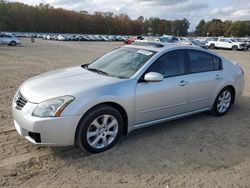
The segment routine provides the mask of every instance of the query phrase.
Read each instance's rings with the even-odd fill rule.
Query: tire
[[[235,45],[231,47],[233,48],[232,49],[233,51],[237,51],[238,49],[239,48]]]
[[[11,41],[9,45],[12,46],[16,46],[16,42],[15,41]]]
[[[215,44],[211,43],[209,46],[210,49],[215,49]]]
[[[122,134],[123,124],[123,119],[120,113],[114,108],[110,106],[106,105],[101,105],[92,109],[85,115],[83,117],[79,123],[77,130],[75,139],[76,145],[80,147],[83,151],[87,151],[89,153],[99,153],[107,150],[114,146],[117,141]]]
[[[216,116],[222,116],[226,114],[230,108],[233,102],[234,96],[232,89],[228,87],[225,87],[225,88],[221,90],[219,94],[217,96],[212,108],[211,113]]]

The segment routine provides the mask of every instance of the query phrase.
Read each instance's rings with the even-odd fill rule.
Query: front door
[[[219,46],[217,47],[224,48],[231,48],[232,46],[231,41],[226,39],[219,39]]]
[[[153,63],[146,72],[145,74],[149,72],[156,72],[161,73],[164,77],[163,81],[157,82],[147,82],[143,81],[143,77],[136,87],[135,106],[135,123],[136,125],[162,119],[187,112],[188,90],[188,86],[189,86],[186,73],[187,69],[186,62],[186,53],[182,50],[176,50],[174,51],[168,52]]]

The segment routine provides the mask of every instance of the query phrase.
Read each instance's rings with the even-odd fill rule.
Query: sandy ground
[[[11,104],[14,93],[20,84],[28,78],[46,71],[68,66],[83,64],[91,61],[108,51],[121,45],[121,43],[103,42],[59,42],[38,40],[32,45],[29,40],[23,40],[23,46],[18,47],[0,46],[0,187],[86,187],[191,187],[250,187],[250,62],[250,52],[237,52],[217,50],[219,54],[239,62],[244,69],[246,80],[245,88],[242,98],[233,107],[226,116],[219,118],[213,117],[206,113],[152,127],[139,130],[132,133],[128,136],[121,139],[114,148],[104,153],[93,155],[88,155],[73,147],[55,148],[33,146],[15,131],[11,114]]]

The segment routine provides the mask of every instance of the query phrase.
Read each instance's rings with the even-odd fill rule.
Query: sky
[[[189,30],[192,31],[202,18],[207,21],[216,18],[224,20],[250,20],[250,0],[7,0],[10,1],[16,1],[31,5],[37,5],[41,3],[49,4],[57,8],[63,8],[71,10],[80,11],[84,10],[92,13],[96,11],[101,11],[105,12],[110,11],[116,14],[124,13],[128,15],[131,19],[135,19],[140,16],[144,16],[144,18],[157,17],[166,19],[171,20],[178,19],[187,18],[191,24]]]

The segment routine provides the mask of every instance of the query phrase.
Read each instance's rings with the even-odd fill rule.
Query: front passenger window
[[[169,52],[162,56],[151,65],[147,72],[156,72],[160,73],[165,77],[169,77],[181,75],[185,74],[185,54],[183,50],[177,50],[175,51]]]

